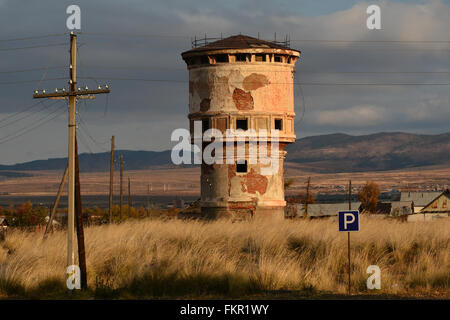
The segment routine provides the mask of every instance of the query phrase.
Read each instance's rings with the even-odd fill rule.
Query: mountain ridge
[[[403,132],[380,132],[366,135],[352,135],[340,133],[312,136],[297,139],[295,143],[287,146],[287,162],[305,165],[313,171],[320,172],[338,172],[379,171],[435,165],[443,165],[450,164],[450,132],[446,133],[431,135],[407,133]],[[171,162],[171,150],[159,151],[151,151],[115,150],[115,166],[119,169],[119,156],[123,154],[126,170],[141,170],[161,167],[165,168],[178,167]],[[50,158],[9,165],[0,165],[0,174],[5,175],[7,171],[64,170],[68,158]],[[83,153],[79,155],[80,170],[90,172],[103,172],[109,170],[110,152],[103,152],[99,153]],[[194,165],[182,165],[189,168]]]

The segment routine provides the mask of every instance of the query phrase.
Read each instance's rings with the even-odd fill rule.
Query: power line
[[[93,154],[93,152],[91,148],[89,146],[87,142],[83,137],[84,132],[82,130],[77,130],[77,132],[81,134],[77,135],[77,138],[79,138],[82,145],[87,149],[88,149],[89,153],[92,154]]]
[[[359,74],[450,74],[450,70],[444,71],[305,71],[296,71],[296,74]],[[120,67],[98,66],[81,66],[80,69],[93,69],[116,70],[173,70],[186,71],[186,68],[181,67],[177,68],[173,67],[147,66],[134,66]],[[271,72],[280,73],[287,72],[291,73],[291,70],[266,70],[263,72]],[[260,72],[262,69],[245,69],[245,71],[250,72]]]
[[[151,37],[160,38],[182,38],[191,39],[192,37],[184,35],[174,35],[154,34],[147,34],[127,33],[116,33],[96,32],[79,32],[80,35],[101,36],[123,37],[146,38],[153,38]]]
[[[339,39],[289,39],[290,41],[295,42],[301,42],[324,43],[426,43],[424,44],[439,43],[450,44],[450,40],[361,40]],[[145,34],[131,33],[119,33],[97,32],[79,32],[80,35],[102,36],[123,37],[148,38],[154,37],[157,38],[181,38],[192,39],[192,36],[182,35],[156,34],[158,33]],[[263,41],[273,42],[273,40],[265,40]],[[222,38],[217,37],[217,41]],[[198,39],[202,39],[201,35]],[[222,37],[223,39],[227,37]]]
[[[49,69],[62,69],[66,67],[61,66],[57,67],[56,65],[55,67],[51,67],[45,68],[46,67],[40,68],[22,69],[16,70],[4,71],[0,71],[0,74],[20,73],[25,72],[29,72],[40,71]]]
[[[8,135],[4,137],[0,138],[0,144],[1,144],[5,143],[22,136],[27,133],[34,130],[39,127],[48,122],[63,114],[64,113],[60,111],[65,111],[65,110],[64,106],[62,106],[56,110],[52,113],[38,120],[42,121],[33,126],[28,128],[24,128],[21,130],[15,133]],[[43,121],[40,120],[42,120],[48,117],[50,115],[54,115],[54,116]],[[25,131],[22,130],[25,129]]]
[[[439,43],[450,44],[450,40],[345,40],[341,39],[337,40],[321,39],[290,39],[290,41],[297,42],[302,42],[325,43],[426,43],[424,44]]]
[[[102,146],[102,144],[106,144],[110,142],[106,142],[102,143],[97,141],[90,133],[88,129],[88,127],[86,123],[82,118],[80,114],[79,117],[80,123],[79,121],[80,127],[84,128],[84,132],[89,138],[93,143],[95,145],[101,149],[103,150],[107,150]]]
[[[0,49],[0,51],[13,51],[17,50],[32,49],[36,48],[51,47],[67,45],[67,43],[60,43],[56,44],[40,45],[33,46],[21,47],[12,48]]]
[[[329,83],[311,82],[294,82],[293,84],[305,85],[314,86],[312,85],[323,86],[365,86],[449,86],[450,83],[335,83],[327,82]],[[160,79],[152,79],[134,78],[102,77],[98,77],[95,79],[104,80],[132,81],[153,82],[158,82],[181,83],[187,83],[190,81],[186,80]],[[286,82],[272,82],[269,84],[279,84],[277,85],[290,84]],[[93,79],[90,77],[82,77],[82,79]]]
[[[0,119],[0,123],[6,120],[14,117],[31,109],[41,104],[41,101],[39,101],[27,107],[23,110],[15,113],[11,115],[7,116],[2,119]]]
[[[44,107],[39,110],[35,111],[35,112],[24,115],[24,116],[7,123],[0,126],[0,128],[3,128],[9,126],[18,122],[19,121],[29,117],[38,112],[41,112],[47,109],[48,109],[54,105],[57,101],[54,101],[54,102],[47,106],[45,106],[42,102],[42,104]]]
[[[4,82],[0,82],[0,85],[20,84],[25,83],[37,83],[43,81],[47,81],[58,80],[67,79],[64,77],[61,77],[57,78],[53,78],[34,80],[28,80],[16,81]]]
[[[299,84],[309,86],[450,86],[450,83],[325,83],[303,82],[301,83],[297,83]],[[296,83],[294,82],[294,84],[298,84]]]
[[[38,36],[28,37],[17,38],[5,39],[0,39],[0,42],[5,42],[16,41],[38,39],[54,37],[63,36],[67,34],[68,33],[62,33],[60,34],[50,34]]]

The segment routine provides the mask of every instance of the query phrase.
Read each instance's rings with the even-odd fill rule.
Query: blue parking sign
[[[339,211],[339,231],[341,232],[354,231],[359,231],[359,211],[355,210],[356,211]]]

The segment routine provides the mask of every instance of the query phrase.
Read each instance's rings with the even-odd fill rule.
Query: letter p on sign
[[[340,211],[339,214],[339,231],[343,232],[354,231],[359,231],[359,211],[355,210],[357,211]]]

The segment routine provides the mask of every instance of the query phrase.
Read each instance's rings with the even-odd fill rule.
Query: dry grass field
[[[289,298],[320,298],[328,295],[343,296],[346,290],[347,251],[346,234],[337,232],[337,222],[332,220],[313,220],[247,221],[241,222],[221,221],[209,222],[170,220],[166,221],[146,219],[119,224],[90,227],[85,230],[89,290],[71,298],[250,298],[254,297],[273,298],[277,293]],[[354,294],[363,297],[450,298],[450,223],[449,219],[433,222],[411,223],[361,216],[361,232],[352,234],[352,284]],[[44,241],[41,233],[14,230],[8,234],[6,242],[0,243],[0,297],[5,298],[15,297],[34,298],[65,298],[66,233],[62,231],[53,233]],[[381,269],[381,290],[369,291],[366,287],[366,270],[369,265],[378,265]]]

